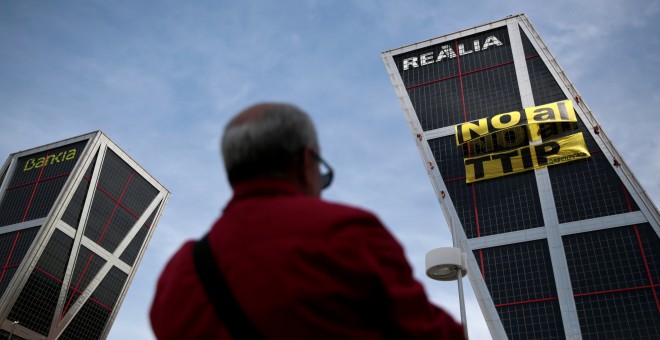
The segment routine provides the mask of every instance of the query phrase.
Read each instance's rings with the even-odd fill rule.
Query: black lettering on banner
[[[488,122],[489,131],[500,130],[504,129],[518,125],[521,121],[522,115],[518,111],[500,114],[495,116],[489,120],[487,120]]]
[[[493,152],[494,148],[493,141],[490,135],[485,137],[479,138],[462,145],[461,147],[463,152],[463,156],[466,157],[476,156],[484,153],[488,153]]]
[[[511,158],[515,157],[519,154],[517,150],[515,150],[507,153],[503,153],[492,155],[492,159],[500,159],[503,172],[504,173],[509,173],[513,172],[512,161],[511,163]]]
[[[551,165],[559,164],[579,159],[590,157],[581,132],[572,135],[553,140],[537,145],[530,145],[507,151],[469,158],[464,158],[464,162],[466,171],[466,182],[469,183],[481,180],[499,177],[514,173],[518,173],[532,169],[539,169]]]
[[[552,141],[538,145],[534,146],[538,166],[542,166],[547,165],[547,157],[559,153],[560,148],[559,143]]]
[[[539,169],[552,165],[590,157],[581,132],[555,139],[569,131],[577,129],[577,116],[570,99],[557,102],[526,108],[522,112],[514,111],[455,125],[455,135],[457,144],[461,147],[463,152],[467,183],[503,176],[533,169]],[[541,140],[546,141],[540,144],[528,143]]]
[[[549,123],[539,124],[539,133],[541,138],[546,139],[554,137],[569,131],[573,131],[578,129],[577,123],[573,122],[564,122],[560,123]]]
[[[539,108],[533,111],[533,121],[537,122],[541,122],[548,121],[554,118],[555,118],[555,113],[553,109],[552,111],[552,108],[545,107],[543,108]]]
[[[465,164],[466,168],[469,165],[473,164],[474,166],[474,175],[476,179],[479,179],[484,177],[485,176],[483,163],[486,161],[490,160],[492,158],[489,156],[482,156],[484,157],[479,157],[467,159],[465,159]]]
[[[484,118],[460,124],[455,126],[456,140],[457,145],[461,145],[472,140],[507,129],[518,126],[556,122],[576,122],[577,120],[571,100],[565,100],[557,102],[524,109],[524,113],[517,111],[499,114],[489,118]],[[532,140],[538,140],[536,133],[532,133]],[[534,131],[537,131],[537,129],[529,128]]]
[[[527,130],[523,127],[518,127],[510,129],[495,134],[497,141],[497,145],[502,149],[507,149],[516,147],[524,145],[528,142],[527,134]]]
[[[468,122],[461,125],[461,133],[457,133],[457,138],[459,142],[456,144],[460,145],[465,142],[464,138],[464,134],[467,132],[469,135],[469,141],[479,137],[481,135],[479,131],[484,130],[489,130],[489,124],[487,120],[482,119],[476,121]]]
[[[521,156],[524,170],[525,169],[527,169],[535,167],[534,166],[530,148],[522,148],[521,151]]]
[[[463,145],[463,153],[464,157],[475,157],[482,154],[502,151],[508,149],[520,147],[528,144],[528,131],[526,127],[522,126],[519,126],[501,131],[472,140]]]
[[[550,165],[562,163],[576,159],[581,158],[583,158],[587,156],[585,152],[581,152],[563,157],[555,158],[550,161],[549,164]]]

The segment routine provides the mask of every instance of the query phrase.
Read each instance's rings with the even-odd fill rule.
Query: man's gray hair
[[[309,147],[318,152],[319,148],[313,123],[306,113],[293,105],[277,103],[266,103],[253,106],[245,110],[230,121],[225,128],[221,144],[223,158],[229,181],[232,185],[242,181],[261,176],[284,173],[299,158],[304,148]]]

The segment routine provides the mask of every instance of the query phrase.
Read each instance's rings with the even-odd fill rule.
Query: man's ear
[[[314,173],[313,175],[314,159],[312,149],[306,148],[301,151],[298,157],[296,157],[294,161],[286,172],[285,176],[305,194],[309,195],[313,193]]]
[[[301,162],[303,170],[301,181],[302,187],[304,188],[303,191],[307,194],[315,196],[319,196],[321,191],[320,184],[320,175],[318,166],[318,162],[314,154],[315,152],[312,148],[308,147],[304,149]]]

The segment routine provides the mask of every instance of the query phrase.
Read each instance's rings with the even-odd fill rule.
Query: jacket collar
[[[234,190],[232,201],[240,200],[251,197],[258,196],[296,195],[301,195],[303,194],[300,189],[293,184],[284,180],[268,179],[257,179],[240,183],[233,187],[233,192]]]

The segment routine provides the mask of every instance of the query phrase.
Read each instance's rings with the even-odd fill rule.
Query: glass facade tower
[[[102,132],[99,131],[10,155],[0,170],[0,339],[97,339],[106,337],[170,194],[167,190],[144,170]]]
[[[660,339],[660,231],[658,211],[623,160],[590,110],[525,15],[521,14],[458,32],[384,52],[382,56],[445,217],[458,244],[467,254],[469,277],[492,336],[497,339],[563,338],[578,339]],[[513,115],[501,115],[567,100],[575,112],[576,122],[538,124],[541,139],[532,138],[527,126],[501,130],[496,128],[510,126]],[[533,159],[530,150],[548,154],[560,150],[552,147],[568,135],[580,134],[590,157],[552,164],[546,159]],[[481,172],[494,171],[503,175],[481,181],[468,181],[468,170],[474,172],[486,159],[500,169],[482,167]],[[459,144],[456,136],[462,125],[470,122],[475,139],[473,143]],[[477,125],[492,134],[479,135]]]

